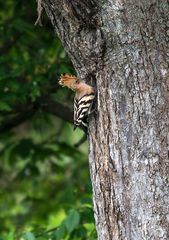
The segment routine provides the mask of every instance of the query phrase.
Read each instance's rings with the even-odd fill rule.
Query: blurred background
[[[35,0],[8,0],[0,2],[0,240],[11,240],[15,239],[32,240],[36,239],[41,240],[49,239],[53,240],[70,239],[82,240],[87,239],[96,239],[92,206],[92,195],[87,156],[87,141],[79,142],[85,137],[80,128],[73,132],[72,118],[73,92],[58,86],[58,79],[61,73],[68,73],[75,74],[72,64],[61,43],[55,34],[49,21],[44,12],[42,18],[43,27],[33,25],[37,18],[37,5]]]

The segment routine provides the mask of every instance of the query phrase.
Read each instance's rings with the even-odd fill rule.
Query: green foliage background
[[[94,224],[91,193],[91,186],[88,167],[87,154],[87,142],[76,149],[74,145],[84,134],[79,130],[72,132],[72,125],[65,122],[61,119],[44,111],[40,104],[40,100],[44,96],[55,101],[66,104],[71,107],[73,96],[67,89],[60,88],[57,83],[59,75],[64,72],[74,73],[73,67],[58,38],[54,35],[52,26],[43,12],[43,27],[34,26],[37,16],[36,7],[36,1],[12,0],[7,0],[0,3],[0,240],[12,240],[16,239],[31,240],[42,240],[49,239],[53,240],[70,239],[97,239]]]

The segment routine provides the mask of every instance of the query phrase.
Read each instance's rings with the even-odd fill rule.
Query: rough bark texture
[[[143,239],[150,240],[169,239],[169,160],[168,156],[169,128],[169,20],[169,0],[108,0],[104,1],[88,0],[44,0],[43,5],[57,33],[70,56],[79,76],[83,79],[95,85],[97,92],[97,99],[96,114],[90,119],[90,135],[89,139],[90,149],[89,159],[93,192],[94,209],[98,239],[103,240],[139,240]]]

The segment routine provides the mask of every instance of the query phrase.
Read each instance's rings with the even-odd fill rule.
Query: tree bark
[[[43,6],[64,46],[69,55],[80,78],[94,85],[97,90],[97,96],[96,113],[91,116],[89,130],[89,140],[90,150],[89,159],[93,193],[94,209],[98,239],[103,240],[150,240],[169,239],[169,158],[168,154],[169,134],[169,33],[169,0],[108,0],[104,1],[88,0],[44,0]]]

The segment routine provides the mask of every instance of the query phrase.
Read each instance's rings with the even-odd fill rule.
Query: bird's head
[[[79,84],[79,80],[76,76],[67,74],[63,74],[60,76],[59,83],[60,85],[64,87],[65,86],[73,90],[77,90],[76,89],[77,84]]]

